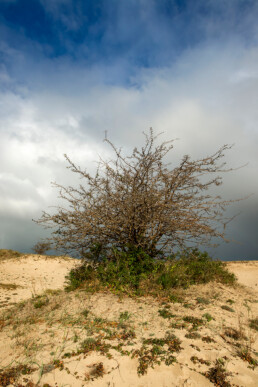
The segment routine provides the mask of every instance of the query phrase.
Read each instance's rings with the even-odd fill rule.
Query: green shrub
[[[120,251],[115,248],[110,248],[110,253],[103,253],[100,247],[95,245],[87,255],[80,266],[71,270],[67,278],[68,285],[66,289],[71,291],[88,282],[95,281],[104,286],[112,287],[117,290],[126,290],[130,289],[142,294],[143,290],[140,287],[141,283],[147,283],[147,286],[159,285],[164,291],[175,288],[186,288],[194,284],[206,283],[213,280],[228,284],[235,283],[235,276],[227,271],[225,264],[220,261],[213,261],[206,252],[202,253],[196,249],[190,250],[185,250],[181,253],[173,254],[168,257],[161,256],[157,259],[150,256],[142,249],[127,245],[125,251]],[[182,300],[172,295],[171,302],[181,302]]]
[[[168,262],[164,272],[158,277],[157,281],[164,289],[180,287],[186,288],[194,284],[206,283],[213,280],[223,283],[232,284],[237,280],[234,274],[229,272],[226,268],[226,264],[220,261],[213,261],[207,252],[201,252],[196,249],[189,249],[177,254],[172,258],[172,262]]]

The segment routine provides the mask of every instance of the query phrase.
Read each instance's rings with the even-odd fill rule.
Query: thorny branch
[[[233,146],[225,145],[212,155],[196,161],[191,161],[189,155],[184,156],[178,167],[169,170],[162,160],[173,147],[171,140],[154,147],[154,143],[158,136],[154,136],[151,127],[149,134],[144,133],[146,139],[145,146],[140,149],[134,148],[132,155],[124,158],[121,153],[108,139],[103,140],[113,147],[117,160],[108,162],[101,159],[95,177],[91,176],[73,163],[66,154],[65,157],[72,172],[78,173],[82,179],[86,180],[87,186],[82,184],[77,188],[67,187],[54,183],[55,187],[59,189],[61,198],[68,202],[68,207],[58,207],[55,215],[44,212],[41,218],[35,222],[55,229],[52,235],[51,241],[56,249],[67,252],[75,252],[83,254],[95,243],[101,244],[105,250],[113,246],[124,251],[129,243],[136,247],[140,247],[153,256],[159,251],[165,253],[172,252],[175,247],[185,248],[189,242],[200,245],[209,243],[212,237],[219,237],[225,240],[225,225],[234,218],[222,218],[226,206],[244,198],[226,201],[221,200],[220,196],[213,197],[203,194],[210,186],[214,185],[218,186],[222,184],[220,175],[206,182],[199,178],[205,175],[231,171],[235,169],[224,169],[225,163],[219,164],[224,152]],[[217,225],[223,225],[223,231],[218,231]]]

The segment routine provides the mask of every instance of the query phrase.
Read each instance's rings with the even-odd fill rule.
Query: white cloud
[[[224,155],[229,167],[236,167],[250,161],[249,165],[245,168],[223,176],[225,184],[222,190],[227,199],[255,192],[255,198],[253,203],[257,203],[258,182],[256,177],[258,166],[257,150],[258,140],[258,113],[257,109],[258,91],[258,83],[256,70],[258,55],[258,48],[231,47],[231,52],[213,47],[204,47],[189,51],[179,58],[176,64],[162,69],[141,70],[132,82],[135,86],[115,86],[89,81],[95,78],[94,67],[88,75],[86,71],[76,71],[70,66],[68,81],[66,75],[67,67],[63,72],[58,69],[58,80],[55,85],[54,68],[43,90],[17,89],[0,93],[0,131],[1,135],[0,152],[0,185],[1,215],[15,215],[30,218],[37,215],[49,205],[57,204],[56,193],[50,186],[50,180],[66,185],[76,184],[77,178],[67,170],[63,154],[67,153],[72,160],[93,173],[97,165],[92,162],[98,160],[98,154],[105,159],[112,156],[111,150],[103,141],[104,131],[108,129],[108,137],[114,144],[128,152],[136,145],[142,146],[144,138],[141,132],[152,126],[156,132],[165,131],[160,140],[180,138],[174,145],[175,149],[171,154],[171,161],[178,162],[184,154],[188,154],[194,158],[203,157],[214,152],[225,143],[236,143],[235,147]],[[72,76],[78,88],[69,88]],[[241,224],[237,223],[237,232],[241,232]],[[6,234],[4,242],[11,241]],[[80,88],[82,73],[84,77]],[[9,77],[8,82],[14,83]]]

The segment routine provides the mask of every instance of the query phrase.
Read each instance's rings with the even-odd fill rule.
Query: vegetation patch
[[[190,332],[186,334],[185,337],[189,339],[197,339],[201,338],[201,335],[197,332]]]
[[[178,329],[183,329],[188,327],[188,324],[185,322],[179,321],[175,321],[177,322],[172,322],[170,325],[171,328]]]
[[[226,336],[235,340],[246,339],[244,340],[248,339],[246,337],[241,330],[237,330],[237,329],[230,327],[228,327],[224,329],[224,333]]]
[[[214,320],[214,318],[211,314],[207,313],[205,313],[205,315],[204,313],[202,317],[204,318],[209,322],[213,320]]]
[[[170,294],[169,297],[169,301],[173,303],[183,303],[184,301],[184,299],[183,298],[179,296],[174,294]]]
[[[21,364],[15,367],[6,368],[4,369],[0,369],[0,386],[5,387],[15,383],[18,378],[22,375],[28,375],[35,371],[37,369],[35,368],[29,367],[31,366]]]
[[[151,339],[143,339],[143,346],[139,349],[132,351],[132,358],[138,358],[139,364],[137,370],[138,375],[142,375],[146,374],[149,366],[153,368],[155,364],[160,365],[163,361],[167,366],[175,362],[176,362],[176,357],[171,353],[178,352],[182,349],[180,345],[181,341],[174,335],[169,333],[162,339],[153,338]]]
[[[255,319],[250,319],[249,322],[250,329],[251,328],[255,330],[258,331],[258,318],[253,318]]]
[[[7,283],[9,284],[4,283],[0,283],[0,288],[1,288],[5,290],[14,290],[21,286],[14,284]]]
[[[235,310],[227,305],[223,305],[220,307],[224,310],[231,312],[235,312]]]
[[[188,322],[186,323],[191,323],[192,325],[192,329],[196,329],[201,326],[204,325],[204,320],[202,319],[191,316],[185,316],[184,318],[183,316],[183,321]]]
[[[210,361],[205,360],[200,358],[196,356],[192,356],[190,359],[194,364],[201,363],[199,364],[204,364],[208,366],[211,364]]]
[[[258,361],[252,357],[251,353],[250,352],[249,348],[242,348],[238,350],[237,353],[238,356],[245,361],[247,361],[251,366],[256,367],[258,365]]]
[[[229,300],[225,301],[231,305],[235,303],[235,301],[231,299],[227,299]]]
[[[197,297],[196,300],[198,304],[201,304],[206,305],[210,304],[210,301],[208,299],[201,297]]]
[[[169,319],[174,317],[177,316],[173,314],[165,308],[158,310],[159,315],[165,319]]]
[[[34,308],[38,309],[43,307],[47,305],[49,302],[49,298],[47,296],[41,295],[43,296],[37,296],[32,300]]]
[[[23,254],[19,252],[9,249],[0,249],[0,261],[11,258],[17,258],[23,256]]]
[[[206,342],[207,343],[216,343],[216,341],[212,338],[209,336],[204,336],[203,338],[202,336],[202,341]]]
[[[217,359],[214,367],[210,368],[204,375],[205,376],[213,383],[218,387],[231,387],[231,384],[226,380],[230,373],[225,371],[227,370],[224,367],[224,361],[221,360],[223,359]]]
[[[105,372],[104,367],[102,362],[99,362],[89,366],[93,369],[88,373],[86,375],[86,380],[90,380],[92,381],[96,379],[104,376]]]

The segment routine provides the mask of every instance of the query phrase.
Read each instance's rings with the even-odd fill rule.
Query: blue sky
[[[258,115],[258,2],[241,0],[185,1],[161,0],[73,0],[0,0],[0,248],[12,248],[27,252],[46,233],[31,221],[50,205],[58,203],[56,195],[49,182],[56,181],[62,184],[77,183],[67,170],[63,154],[67,153],[76,162],[94,172],[98,155],[112,157],[111,151],[103,141],[104,130],[108,130],[109,138],[127,153],[137,144],[142,145],[144,139],[142,132],[152,126],[156,133],[164,131],[163,140],[179,138],[169,160],[176,164],[185,153],[196,159],[212,153],[225,143],[236,144],[224,157],[229,166],[235,167],[249,162],[248,166],[225,176],[221,191],[225,200],[255,193],[250,199],[235,205],[229,215],[242,211],[241,215],[228,227],[228,236],[241,242],[221,245],[214,253],[225,259],[257,259],[258,187],[257,177]]]

